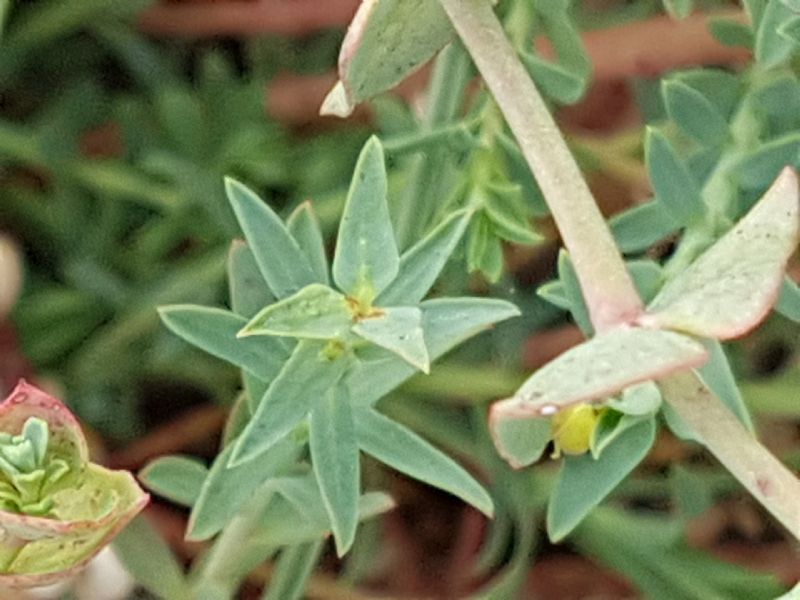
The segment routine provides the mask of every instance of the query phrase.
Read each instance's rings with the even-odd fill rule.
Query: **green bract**
[[[0,407],[0,575],[0,586],[29,587],[47,584],[67,578],[84,565],[108,543],[146,504],[148,498],[128,472],[109,470],[89,462],[86,442],[76,419],[62,403],[22,380]]]

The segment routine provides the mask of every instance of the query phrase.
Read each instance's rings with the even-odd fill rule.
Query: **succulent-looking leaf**
[[[318,219],[309,200],[298,206],[287,219],[287,228],[297,242],[300,248],[306,256],[319,283],[328,285],[329,281],[328,265],[325,248],[325,242]]]
[[[316,277],[305,255],[280,218],[251,190],[239,182],[229,178],[225,182],[227,196],[247,240],[249,247],[264,278],[273,294],[280,299],[287,296],[316,281]]]
[[[624,389],[619,397],[614,397],[610,398],[607,404],[615,410],[628,415],[637,416],[643,416],[653,414],[658,410],[662,403],[661,394],[656,384],[651,381],[633,385]]]
[[[412,365],[426,373],[430,371],[430,360],[428,350],[425,344],[422,322],[422,311],[416,307],[393,307],[381,309],[381,315],[362,319],[353,328],[353,332],[367,340],[396,354]]]
[[[500,456],[509,463],[512,468],[519,469],[530,465],[539,460],[550,441],[552,437],[550,420],[535,416],[521,416],[514,419],[494,419],[490,423],[492,438]]]
[[[703,345],[689,337],[674,332],[624,327],[601,334],[569,350],[534,373],[513,397],[494,404],[489,415],[493,431],[502,426],[498,421],[536,415],[549,416],[570,405],[606,398],[633,384],[659,378],[676,371],[698,366],[707,360],[708,355]]]
[[[312,411],[310,421],[310,448],[314,471],[326,511],[330,520],[338,556],[343,556],[351,547],[355,537],[358,520],[358,502],[360,486],[360,476],[359,453],[352,413],[346,386],[336,385],[331,388]]]
[[[157,494],[179,504],[190,507],[194,504],[200,494],[203,483],[208,475],[208,469],[198,460],[184,456],[174,455],[161,457],[154,460],[138,473],[139,480],[148,488]]]
[[[283,345],[276,340],[264,339],[238,339],[237,334],[247,323],[246,319],[232,312],[214,308],[190,305],[174,305],[159,308],[159,313],[164,324],[174,333],[202,350],[238,366],[263,381],[270,381],[279,371],[289,355]]]
[[[655,418],[650,418],[635,425],[625,431],[608,446],[597,460],[589,454],[566,458],[550,498],[547,513],[547,529],[550,539],[554,542],[560,541],[574,529],[586,515],[606,497],[633,469],[644,458],[655,440]]]
[[[706,337],[729,339],[742,335],[757,325],[766,315],[776,300],[781,286],[787,261],[797,246],[800,226],[797,177],[792,169],[785,169],[761,199],[742,220],[686,269],[665,285],[639,321],[643,326],[674,329]]]
[[[364,0],[349,27],[341,48],[338,67],[340,80],[323,104],[320,113],[345,117],[351,114],[357,104],[394,86],[428,60],[449,42],[453,35],[453,30],[444,11],[436,0]]]
[[[62,403],[22,380],[12,393],[0,406],[0,431],[7,435],[18,436],[27,428],[29,440],[39,436],[31,425],[25,426],[33,418],[45,422],[48,427],[49,439],[43,464],[61,463],[67,465],[68,471],[47,495],[49,509],[46,517],[0,510],[0,527],[3,543],[0,553],[0,586],[15,587],[30,587],[44,585],[66,579],[81,568],[107,544],[148,502],[149,496],[141,490],[129,472],[109,470],[88,462],[86,442],[75,418]]]
[[[257,460],[249,461],[235,467],[227,467],[235,446],[229,445],[216,457],[202,485],[199,495],[194,503],[187,528],[186,539],[196,541],[208,539],[220,531],[237,513],[267,479],[279,477],[295,466],[301,449],[292,439],[286,438],[273,446]]]
[[[466,210],[461,210],[453,213],[420,241],[401,255],[397,277],[381,292],[375,303],[380,306],[411,305],[418,303],[429,291],[461,238],[473,212]]]
[[[325,343],[314,340],[300,340],[295,350],[278,375],[271,383],[265,395],[261,400],[252,418],[233,447],[234,451],[229,462],[230,467],[252,460],[272,446],[305,418],[314,405],[342,376],[350,362],[348,356],[329,357],[324,354]]]
[[[778,301],[775,308],[781,314],[787,318],[795,322],[800,322],[800,286],[787,276],[784,279]]]
[[[346,297],[325,285],[316,283],[305,287],[294,294],[266,307],[248,322],[238,334],[239,338],[254,336],[282,336],[313,339],[329,339],[343,337],[353,324],[353,316]]]
[[[368,304],[395,279],[399,269],[399,255],[390,219],[387,201],[387,184],[384,157],[381,145],[376,137],[372,137],[365,145],[360,155],[354,172],[345,207],[340,223],[333,265],[333,278],[340,290]]]
[[[624,414],[615,410],[607,410],[602,411],[596,424],[592,432],[590,443],[591,456],[596,460],[601,457],[602,452],[620,436],[627,430],[643,421],[647,419],[652,419],[653,415],[649,416],[636,416],[629,414]]]
[[[676,221],[662,203],[656,200],[649,200],[611,218],[609,224],[621,251],[625,253],[637,253],[642,252],[657,242],[672,234],[680,228],[680,224]]]
[[[492,499],[484,489],[472,476],[445,454],[435,448],[415,433],[374,410],[367,408],[360,408],[354,411],[355,422],[359,445],[363,451],[389,466],[407,475],[455,495],[474,506],[488,516],[492,516],[494,509]]]
[[[259,269],[252,252],[243,240],[233,240],[229,251],[227,269],[229,284],[230,306],[235,313],[249,319],[265,306],[275,301]]]
[[[728,124],[725,118],[713,103],[701,93],[678,79],[664,80],[662,88],[666,109],[671,119],[685,132],[701,145],[712,146],[723,142],[728,134]]]
[[[649,175],[658,200],[676,221],[682,224],[687,224],[696,218],[702,215],[705,209],[697,183],[671,144],[661,132],[648,126],[645,144],[645,154]]]

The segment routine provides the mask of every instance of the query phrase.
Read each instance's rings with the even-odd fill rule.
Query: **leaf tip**
[[[347,92],[342,82],[338,81],[326,96],[320,108],[319,114],[322,116],[334,116],[342,118],[347,118],[353,113],[355,106],[353,102],[349,99]]]

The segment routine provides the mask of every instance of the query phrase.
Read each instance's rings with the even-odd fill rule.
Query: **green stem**
[[[442,173],[447,164],[448,150],[439,148],[416,158],[411,170],[410,179],[397,210],[395,230],[399,247],[405,248],[412,244],[424,231],[434,216],[444,193]],[[465,89],[470,77],[469,60],[461,44],[456,41],[445,48],[437,58],[428,92],[428,102],[421,126],[422,130],[431,130],[451,122],[457,116],[463,101]]]
[[[572,156],[538,92],[507,39],[501,25],[487,0],[439,0],[448,15],[501,109],[531,169],[538,181],[571,257],[588,306],[592,322],[597,332],[630,322],[642,312],[642,306],[608,228]],[[665,398],[714,455],[765,507],[796,536],[800,539],[800,481],[749,434],[721,401],[703,386],[691,370],[664,379],[661,383]]]
[[[595,330],[600,332],[635,319],[642,311],[642,304],[608,228],[563,138],[539,93],[509,42],[500,23],[487,0],[439,0],[471,55],[486,84],[500,107],[546,199],[577,272]]]
[[[795,538],[800,539],[800,481],[791,472],[763,447],[705,386],[694,372],[688,371],[660,380],[659,385],[665,398],[716,457],[773,516],[784,525]]]

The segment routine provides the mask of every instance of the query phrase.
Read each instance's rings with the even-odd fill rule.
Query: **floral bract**
[[[48,584],[67,578],[83,566],[109,542],[148,502],[149,496],[142,491],[131,474],[124,471],[113,471],[89,462],[86,441],[76,419],[63,403],[22,380],[0,407],[0,587],[31,587]]]

